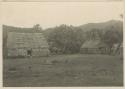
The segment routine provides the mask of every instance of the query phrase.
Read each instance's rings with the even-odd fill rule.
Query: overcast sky
[[[73,25],[76,26],[88,23],[91,23],[102,22],[114,19],[115,20],[119,20],[121,19],[119,15],[122,13],[123,13],[123,2],[24,2],[11,2],[9,3],[5,2],[7,3],[2,3],[2,23],[8,25],[24,27],[31,27],[36,24],[40,24],[42,28],[45,28],[57,26],[61,24]]]

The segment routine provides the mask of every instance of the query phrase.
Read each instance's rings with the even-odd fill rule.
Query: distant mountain
[[[90,32],[94,30],[94,29],[103,30],[103,32],[104,32],[111,29],[115,31],[116,30],[118,30],[122,35],[123,31],[123,22],[118,20],[111,20],[109,21],[97,23],[92,23],[84,24],[76,27],[74,26],[71,27],[75,29],[75,28],[79,28],[82,29],[84,37],[85,36],[87,35],[86,32]],[[54,32],[53,31],[58,27],[54,27],[46,29],[43,31],[43,32],[46,38],[50,35],[52,35],[50,34]],[[59,27],[62,25],[58,26]]]
[[[83,35],[84,33],[84,32],[91,31],[94,29],[103,30],[105,31],[113,28],[115,30],[119,30],[117,31],[123,32],[123,22],[118,20],[112,20],[108,21],[99,23],[90,23],[81,25],[76,27],[72,26],[72,28],[79,28],[83,30]],[[32,28],[25,28],[15,27],[11,26],[3,25],[3,33],[5,33],[5,30],[11,31],[15,31],[19,32],[17,31],[22,32],[40,32],[36,30],[35,30]],[[49,37],[47,36],[49,35],[58,27],[54,27],[50,28],[43,30],[43,35],[44,33],[45,37]],[[59,28],[61,26],[60,24]]]
[[[78,26],[76,26],[84,31],[84,32],[89,31],[94,29],[103,30],[107,30],[111,28],[112,27],[113,27],[118,30],[120,29],[118,28],[122,28],[123,30],[123,22],[119,20],[109,20],[109,21],[97,23],[89,23]],[[44,32],[50,33],[57,27],[53,27],[51,28],[45,29]],[[74,27],[74,26],[73,25],[73,27]]]
[[[112,27],[117,28],[115,29],[120,30],[118,29],[123,27],[123,22],[118,20],[110,20],[110,21],[98,23],[90,23],[78,26],[80,28],[84,31],[85,31],[85,32],[93,29],[106,30],[107,28],[107,30],[111,28]]]

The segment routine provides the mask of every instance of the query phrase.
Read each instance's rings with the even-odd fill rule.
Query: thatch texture
[[[41,48],[48,47],[48,45],[45,38],[44,38],[42,33],[25,33],[13,32],[9,32],[8,34],[7,43],[8,41],[7,46],[9,48],[25,48],[23,47],[28,48]]]
[[[101,41],[96,40],[98,41],[90,40],[88,41],[87,41],[83,44],[81,48],[98,48],[98,46],[100,42]]]
[[[5,47],[7,51],[5,52],[7,52],[7,56],[45,56],[49,54],[49,49],[48,49],[49,47],[47,42],[42,33],[43,32],[38,31],[34,31],[32,27],[31,31],[30,28],[26,29],[27,28],[22,29],[24,28],[9,27],[5,27],[8,28],[4,30],[7,30],[6,37],[7,41],[6,39],[6,47]],[[15,29],[12,29],[13,28]]]

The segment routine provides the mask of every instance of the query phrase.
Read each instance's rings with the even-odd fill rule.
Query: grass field
[[[72,55],[55,55],[47,57],[33,58],[12,58],[4,59],[3,62],[3,86],[6,87],[52,87],[56,86],[63,87],[63,86],[68,87],[66,86],[70,87],[77,86],[75,87],[88,86],[123,86],[123,61],[119,56],[99,55],[89,55],[76,54]]]

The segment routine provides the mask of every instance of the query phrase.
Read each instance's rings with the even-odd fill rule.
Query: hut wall
[[[8,57],[10,57],[17,56],[17,57],[21,56],[25,57],[29,56],[27,52],[28,50],[29,49],[19,48],[18,49],[16,48],[14,49],[8,49]],[[40,48],[34,48],[33,50],[32,48],[31,55],[32,56],[48,56],[49,55],[49,51],[48,48],[44,48],[38,49]]]
[[[38,49],[40,48],[34,48],[36,49],[32,49],[32,56],[48,56],[49,55],[49,51],[48,48],[42,48]]]
[[[26,56],[27,55],[27,51],[26,50],[22,48],[23,49],[18,49],[18,56]]]
[[[18,55],[17,51],[18,53],[17,49],[8,49],[7,52],[8,53],[7,56],[9,57],[14,56],[18,56]]]
[[[88,54],[95,54],[100,53],[100,50],[97,48],[82,48],[81,51],[81,53]]]
[[[9,57],[16,56],[27,56],[27,53],[25,49],[21,48],[15,48],[13,49],[8,49],[8,55]]]
[[[84,54],[104,54],[108,53],[108,50],[105,48],[101,49],[95,48],[82,48],[80,52]]]

